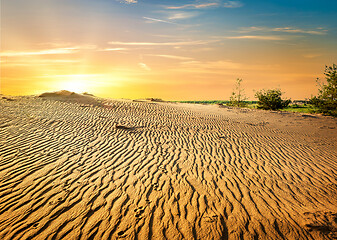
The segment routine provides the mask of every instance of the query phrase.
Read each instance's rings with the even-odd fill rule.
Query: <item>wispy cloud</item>
[[[61,59],[29,59],[29,61],[23,61],[17,60],[13,61],[7,60],[5,61],[1,60],[0,63],[5,66],[7,67],[20,66],[24,67],[27,66],[31,67],[33,65],[41,65],[45,66],[48,65],[52,65],[54,66],[60,64],[60,65],[76,63],[82,62],[79,60]]]
[[[129,4],[137,3],[139,1],[135,0],[122,0],[121,2]]]
[[[240,30],[239,30],[235,32],[246,33],[258,31],[264,31],[269,28],[264,27],[254,26],[253,26],[251,27],[241,27]]]
[[[202,9],[218,7],[233,8],[238,8],[244,6],[244,5],[242,2],[238,1],[227,1],[223,2],[219,1],[214,1],[212,2],[201,3],[191,4],[187,4],[179,6],[168,6],[164,8],[167,9],[173,10],[184,9]]]
[[[219,6],[219,3],[217,2],[210,2],[212,3],[196,4],[187,4],[180,6],[168,6],[164,8],[168,9],[172,9],[174,10],[181,9],[192,9],[190,8],[199,9],[213,7]]]
[[[245,39],[262,40],[285,40],[285,38],[284,37],[276,36],[267,36],[251,35],[248,35],[244,36],[237,36],[223,37],[223,39]]]
[[[309,34],[316,35],[326,35],[328,30],[321,28],[317,28],[313,30],[302,29],[298,28],[290,27],[285,27],[273,28],[265,27],[251,26],[253,27],[249,27],[241,28],[238,32],[244,33],[253,32],[276,32],[295,33]]]
[[[159,12],[162,13],[165,15],[164,19],[160,18],[145,17],[145,16],[142,18],[147,20],[147,23],[162,23],[178,25],[182,26],[186,26],[188,25],[183,25],[176,22],[176,21],[192,18],[198,16],[199,14],[198,12],[194,12],[178,11],[163,11]]]
[[[191,41],[173,42],[122,42],[114,41],[108,42],[109,44],[114,45],[119,45],[136,46],[177,46],[196,45],[204,45],[209,43],[218,41],[219,40],[205,41],[199,40],[201,41]]]
[[[282,28],[275,28],[271,30],[274,31],[279,32],[296,33],[303,33],[307,34],[322,35],[326,34],[327,30],[318,30],[320,29],[314,30],[308,30],[298,29],[290,27],[284,27]]]
[[[126,48],[107,48],[100,50],[101,51],[124,51],[129,49]]]
[[[173,12],[175,13],[170,13],[168,17],[168,19],[173,20],[187,19],[190,18],[197,16],[199,14],[196,12]]]
[[[50,49],[34,51],[9,51],[1,52],[0,55],[2,57],[11,57],[24,56],[41,55],[45,55],[64,54],[69,54],[77,52],[79,50],[76,48],[59,48],[55,49]]]
[[[194,58],[179,56],[171,55],[159,54],[155,55],[157,54],[147,54],[146,56],[160,57],[165,58],[171,59],[182,60],[191,60]]]
[[[243,3],[242,3],[239,1],[228,1],[226,2],[225,2],[223,6],[226,8],[238,8],[243,7]]]
[[[144,63],[141,62],[137,64],[143,69],[149,71],[151,71],[151,68]]]
[[[178,24],[170,21],[168,21],[164,20],[155,18],[143,17],[143,18],[148,20],[152,22],[159,22],[171,24]]]
[[[66,54],[70,54],[75,53],[82,49],[94,49],[97,47],[93,45],[85,45],[83,46],[79,46],[69,47],[59,48],[45,49],[41,50],[23,51],[5,51],[0,53],[0,56],[3,57],[14,57],[25,56],[44,55],[49,55]]]

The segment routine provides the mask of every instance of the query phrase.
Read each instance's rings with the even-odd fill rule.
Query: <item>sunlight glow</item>
[[[90,75],[80,74],[77,74],[73,75],[69,75],[59,76],[60,78],[64,78],[60,81],[59,86],[59,88],[63,90],[66,90],[78,93],[88,92],[89,90],[89,85],[88,81],[90,77]]]

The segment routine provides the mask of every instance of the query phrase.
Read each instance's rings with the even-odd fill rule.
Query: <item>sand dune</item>
[[[50,100],[60,101],[64,102],[81,103],[83,108],[84,107],[88,107],[89,105],[93,105],[98,106],[96,105],[101,105],[101,101],[97,97],[96,99],[93,95],[86,93],[80,94],[73,92],[72,92],[65,90],[60,90],[62,91],[51,92],[47,92],[43,93],[38,96],[39,97],[45,100],[47,99]]]
[[[57,101],[53,98],[43,97],[17,97],[10,101],[0,99],[0,239],[255,239],[337,239],[337,120],[328,117],[228,108],[224,107],[120,100],[104,100],[90,97],[90,104],[79,101]]]

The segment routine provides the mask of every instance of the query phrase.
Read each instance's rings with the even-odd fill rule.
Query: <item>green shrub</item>
[[[255,97],[258,98],[258,106],[256,107],[269,110],[276,110],[281,109],[286,107],[290,104],[291,100],[290,99],[286,100],[281,99],[282,93],[280,89],[270,89],[268,90],[261,90],[257,92],[256,91]]]
[[[326,84],[320,84],[319,79],[317,79],[317,83],[318,83],[320,87],[318,96],[315,96],[310,99],[309,103],[317,107],[319,110],[321,112],[328,115],[337,116],[337,65],[333,64],[331,67],[325,66],[325,70],[324,74],[326,77]]]

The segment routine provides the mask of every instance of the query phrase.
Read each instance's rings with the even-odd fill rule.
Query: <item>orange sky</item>
[[[25,95],[64,89],[79,92],[88,92],[99,96],[113,98],[140,98],[151,97],[169,100],[195,100],[228,99],[237,78],[241,78],[248,97],[253,100],[255,90],[266,88],[281,88],[287,97],[294,99],[303,99],[317,93],[316,78],[323,77],[324,65],[331,65],[336,60],[337,52],[335,45],[336,37],[334,30],[327,22],[332,20],[328,17],[312,24],[307,17],[286,20],[273,6],[253,9],[243,1],[206,1],[203,5],[199,0],[197,5],[192,1],[188,1],[185,5],[178,1],[141,2],[131,1],[127,4],[119,1],[94,1],[84,0],[80,3],[75,0],[64,1],[40,0],[25,1],[21,0],[3,0],[2,4],[1,25],[1,93],[11,95]],[[308,11],[314,9],[303,9],[302,13]],[[302,19],[308,19],[304,25]]]

